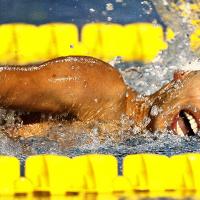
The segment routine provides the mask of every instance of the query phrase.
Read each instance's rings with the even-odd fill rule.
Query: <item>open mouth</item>
[[[175,134],[182,136],[192,136],[197,135],[197,134],[199,130],[200,125],[199,120],[199,116],[197,115],[193,112],[189,110],[181,110],[174,118],[171,126],[172,130],[176,133]]]

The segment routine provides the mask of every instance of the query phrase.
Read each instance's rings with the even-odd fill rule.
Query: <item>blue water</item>
[[[116,23],[124,24],[136,22],[151,22],[156,19],[160,24],[164,25],[160,18],[156,12],[155,9],[150,1],[145,1],[145,3],[141,3],[144,1],[138,0],[123,0],[121,3],[116,0],[36,0],[0,0],[0,23],[9,23],[20,22],[36,24],[40,24],[52,22],[65,22],[74,23],[80,27],[81,26],[86,23],[92,22],[103,21],[103,22],[108,21],[108,17],[112,18],[111,22]],[[106,4],[112,3],[113,7],[113,10],[106,10]]]

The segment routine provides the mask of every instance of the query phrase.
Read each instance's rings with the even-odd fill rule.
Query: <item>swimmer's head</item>
[[[149,128],[153,131],[157,131],[155,130],[161,131],[167,129],[172,130],[175,134],[183,136],[188,135],[188,136],[197,134],[200,127],[200,71],[194,71],[190,72],[179,72],[174,75],[174,80],[165,87],[153,95],[152,96],[153,102],[152,109],[155,105],[159,111],[156,116],[152,116],[150,111],[151,122]]]

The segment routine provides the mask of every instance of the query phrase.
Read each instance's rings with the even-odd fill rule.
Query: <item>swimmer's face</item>
[[[172,130],[175,134],[183,136],[186,135],[196,135],[200,128],[200,71],[192,71],[194,72],[179,73],[174,75],[174,80],[165,87],[153,95],[152,94],[153,103],[154,101],[150,114],[151,119],[150,129],[153,131],[160,130],[160,131],[165,129]]]

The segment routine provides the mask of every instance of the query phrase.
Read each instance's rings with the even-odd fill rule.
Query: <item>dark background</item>
[[[0,0],[0,24],[5,23],[23,22],[28,23],[37,24],[42,24],[50,22],[69,22],[77,24],[79,27],[84,24],[90,22],[107,21],[108,16],[112,18],[111,22],[116,23],[125,24],[135,22],[151,22],[156,19],[158,23],[163,24],[155,10],[151,2],[147,1],[135,0],[124,0],[120,3],[119,0]],[[106,3],[113,3],[114,10],[110,11],[106,10]],[[151,13],[149,14],[148,10],[151,10]]]

